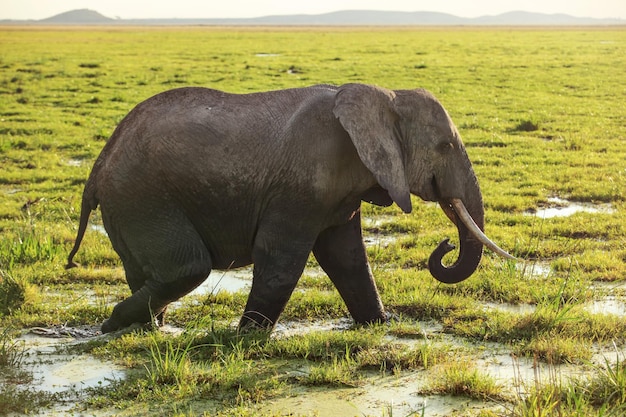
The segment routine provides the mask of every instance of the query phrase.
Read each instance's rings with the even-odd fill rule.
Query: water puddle
[[[94,224],[92,223],[88,226],[92,229],[90,230],[95,230],[96,232],[101,233],[106,236],[108,236],[107,232],[103,225],[99,224]]]
[[[402,416],[423,415],[435,417],[450,415],[461,410],[478,410],[495,405],[480,401],[476,401],[461,397],[445,396],[422,396],[417,393],[426,383],[423,372],[413,372],[399,376],[376,377],[369,380],[367,384],[358,388],[303,390],[289,397],[272,400],[258,408],[260,412],[275,415],[292,415],[293,410],[298,410],[298,415],[316,415],[328,417],[359,416],[387,416],[398,415]]]
[[[536,309],[536,305],[525,304],[499,303],[491,302],[482,303],[485,310],[494,310],[521,315],[532,314]]]
[[[392,215],[377,215],[379,216],[363,217],[362,220],[362,227],[366,232],[363,239],[366,246],[371,246],[386,247],[395,242],[403,235],[399,234],[388,234],[380,228],[388,223],[392,223],[397,220],[397,217]]]
[[[589,313],[594,314],[613,315],[621,317],[626,317],[626,301],[624,298],[615,296],[609,296],[583,304],[583,309]],[[533,314],[537,308],[537,305],[525,304],[497,303],[488,302],[481,304],[485,310],[495,310],[520,315]]]
[[[281,56],[281,54],[275,53],[256,53],[255,56],[258,57],[276,57]]]
[[[83,159],[70,159],[66,161],[66,163],[67,165],[73,167],[78,167],[82,166],[85,162],[85,160]]]
[[[508,353],[498,353],[498,347],[494,346],[487,349],[490,353],[476,361],[477,368],[493,377],[497,383],[505,387],[512,396],[514,394],[523,395],[539,383],[549,383],[556,380],[581,377],[589,373],[588,369],[569,364],[558,365],[541,363],[530,357],[516,357]]]
[[[205,281],[198,287],[189,294],[193,295],[204,296],[211,294],[215,294],[220,291],[232,292],[249,291],[252,284],[253,270],[253,266],[249,266],[236,269],[226,270],[213,270]],[[320,268],[305,268],[303,275],[316,278],[321,277],[326,277],[325,272]]]
[[[520,272],[523,278],[532,279],[538,279],[545,278],[549,277],[552,272],[552,269],[549,263],[545,262],[535,262],[531,263],[527,262],[517,262],[515,265],[516,270]]]
[[[354,325],[354,321],[349,317],[331,320],[315,321],[291,321],[283,323],[279,321],[272,333],[272,337],[281,338],[287,338],[292,336],[301,335],[318,331],[337,331],[346,330],[350,328]]]
[[[362,226],[367,229],[376,229],[388,223],[392,223],[397,220],[397,216],[391,215],[376,215],[374,216],[362,217]]]
[[[585,310],[593,314],[599,314],[614,315],[622,317],[626,317],[626,303],[624,299],[620,297],[612,296],[608,296],[598,300],[593,301],[585,305]]]
[[[610,214],[615,212],[614,208],[610,203],[597,204],[581,202],[574,202],[556,197],[548,198],[549,207],[540,208],[533,212],[526,213],[544,219],[562,217],[567,217],[579,212],[594,213],[601,213]]]
[[[189,294],[194,295],[198,295],[202,296],[211,294],[215,294],[220,291],[236,292],[250,289],[252,282],[252,267],[245,267],[243,268],[233,269],[224,271],[218,270],[213,270],[202,284]]]
[[[366,246],[382,247],[384,248],[397,241],[399,237],[392,235],[379,235],[378,234],[374,235],[364,236],[363,240]]]
[[[23,343],[24,351],[24,358],[20,366],[24,370],[30,372],[33,378],[29,385],[32,390],[63,395],[63,401],[59,406],[59,410],[47,410],[51,411],[60,411],[65,408],[69,409],[73,404],[77,404],[86,389],[109,386],[113,381],[124,379],[125,375],[125,369],[111,362],[101,360],[91,355],[82,353],[69,353],[67,348],[86,340],[80,338],[85,335],[97,334],[96,330],[85,331],[78,329],[74,333],[71,328],[61,328],[67,330],[66,332],[55,329],[33,329],[37,333],[30,332],[21,336],[17,339],[18,343]],[[78,339],[69,335],[69,334],[79,335]]]

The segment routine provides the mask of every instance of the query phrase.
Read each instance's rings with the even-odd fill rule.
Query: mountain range
[[[423,25],[457,26],[472,25],[530,25],[564,25],[626,25],[626,20],[614,18],[602,19],[579,17],[563,14],[547,14],[516,11],[492,16],[488,15],[475,18],[465,18],[445,13],[433,12],[410,12],[355,10],[349,10],[313,15],[277,15],[252,18],[191,18],[151,19],[114,19],[88,9],[80,9],[66,12],[42,20],[0,20],[0,24],[66,25],[292,25],[296,26],[371,25]]]

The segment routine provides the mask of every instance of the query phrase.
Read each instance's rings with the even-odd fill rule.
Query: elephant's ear
[[[383,89],[373,86],[361,84],[347,84],[340,87],[335,98],[335,106],[333,112],[349,135],[363,163],[372,173],[378,182],[405,213],[409,213],[412,209],[409,188],[405,172],[401,148],[400,144],[394,134],[394,127],[398,116],[394,109],[393,101],[395,97],[393,91]]]

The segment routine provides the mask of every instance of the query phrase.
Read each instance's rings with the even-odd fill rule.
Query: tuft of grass
[[[11,274],[6,271],[0,269],[0,317],[4,315],[8,316],[23,308],[26,305],[34,303],[38,297],[37,292],[37,288],[28,282],[23,278],[16,278]]]
[[[595,407],[600,407],[608,406],[615,410],[626,411],[626,363],[623,356],[617,353],[616,360],[613,364],[606,358],[603,366],[597,366],[593,377],[586,383],[578,383],[577,388],[587,396],[589,403]]]
[[[521,342],[517,346],[513,347],[513,354],[520,356],[534,357],[548,364],[563,364],[568,363],[585,364],[592,358],[592,343],[584,336],[573,337],[548,334],[541,334],[525,342]]]
[[[360,368],[365,369],[373,369],[380,370],[383,374],[390,371],[397,375],[403,370],[414,370],[429,369],[434,366],[445,361],[446,357],[451,353],[453,347],[442,344],[425,341],[408,347],[402,344],[387,343],[361,351],[357,356],[357,360]]]
[[[26,299],[26,294],[25,286],[21,283],[17,281],[10,275],[0,270],[0,315],[9,315],[14,311],[22,307]]]
[[[187,384],[195,382],[196,375],[193,374],[193,369],[190,357],[191,341],[183,343],[176,339],[169,338],[164,340],[163,343],[158,343],[157,338],[152,336],[149,348],[149,355],[150,363],[146,367],[149,383],[155,386],[161,384],[176,385],[184,388]]]
[[[347,346],[344,357],[335,357],[329,362],[324,362],[315,364],[310,367],[306,375],[298,378],[299,382],[305,385],[312,386],[349,387],[355,387],[360,385],[361,377],[357,371],[357,361],[354,360]]]
[[[7,383],[0,383],[0,415],[25,415],[36,414],[41,410],[54,404],[60,400],[59,395],[46,392],[40,392],[33,389],[23,388],[18,385]]]
[[[501,400],[505,399],[502,386],[496,382],[494,378],[488,374],[479,371],[468,357],[463,360],[456,360],[447,362],[436,368],[431,371],[431,379],[429,385],[419,392],[423,394],[430,394],[464,396],[470,398],[480,400]]]
[[[594,365],[589,376],[573,378],[566,380],[560,377],[554,368],[548,368],[549,376],[543,379],[538,367],[536,367],[534,380],[529,387],[524,382],[518,385],[518,401],[514,403],[511,415],[515,417],[587,416],[603,417],[608,416],[623,416],[626,409],[626,368],[622,359],[618,353],[616,362],[612,363],[607,359],[603,365]]]
[[[12,330],[7,327],[0,332],[0,367],[4,367],[19,368],[21,365],[26,355],[24,344],[14,340],[12,336]]]
[[[533,132],[539,130],[539,123],[535,121],[531,120],[522,120],[515,126],[513,130],[515,131],[522,132]]]
[[[25,265],[40,262],[53,261],[62,257],[66,254],[65,247],[56,242],[49,233],[43,232],[36,228],[29,228],[18,231],[11,240],[11,235],[0,240],[0,261],[10,269],[18,265]]]

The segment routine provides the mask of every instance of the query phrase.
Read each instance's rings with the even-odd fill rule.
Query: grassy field
[[[63,398],[25,388],[30,377],[21,365],[25,352],[18,335],[33,327],[98,326],[111,312],[113,305],[129,293],[120,264],[95,215],[77,259],[83,267],[67,271],[62,268],[76,232],[82,188],[93,162],[116,125],[137,103],[163,90],[194,84],[239,93],[329,83],[363,82],[396,89],[424,87],[440,99],[459,128],[483,190],[486,209],[486,231],[499,245],[529,262],[512,264],[488,253],[476,273],[464,283],[448,287],[433,281],[425,267],[428,256],[441,239],[457,233],[438,208],[415,200],[413,214],[405,215],[397,208],[364,207],[370,259],[386,307],[401,318],[395,324],[365,328],[341,327],[274,337],[236,334],[232,324],[243,311],[246,291],[187,297],[170,315],[171,323],[184,331],[174,334],[139,330],[112,338],[93,338],[72,348],[128,367],[126,379],[89,392],[75,408],[91,413],[249,416],[282,414],[269,406],[290,398],[328,392],[356,403],[369,387],[413,377],[411,391],[429,399],[451,396],[472,399],[479,409],[460,407],[449,416],[621,416],[626,403],[626,368],[624,364],[626,275],[626,30],[618,28],[552,29],[460,29],[112,28],[24,28],[0,27],[0,415],[25,411],[20,404],[33,404],[31,411],[63,402]],[[328,324],[348,314],[326,276],[319,276],[313,259],[280,321]],[[495,378],[481,359],[493,351],[547,369],[547,379]],[[399,406],[392,398],[364,415],[433,415],[428,408]],[[535,214],[543,209],[576,204],[584,209],[569,216],[544,218]],[[298,408],[291,415],[326,415],[321,410]],[[561,370],[574,369],[572,379]]]

